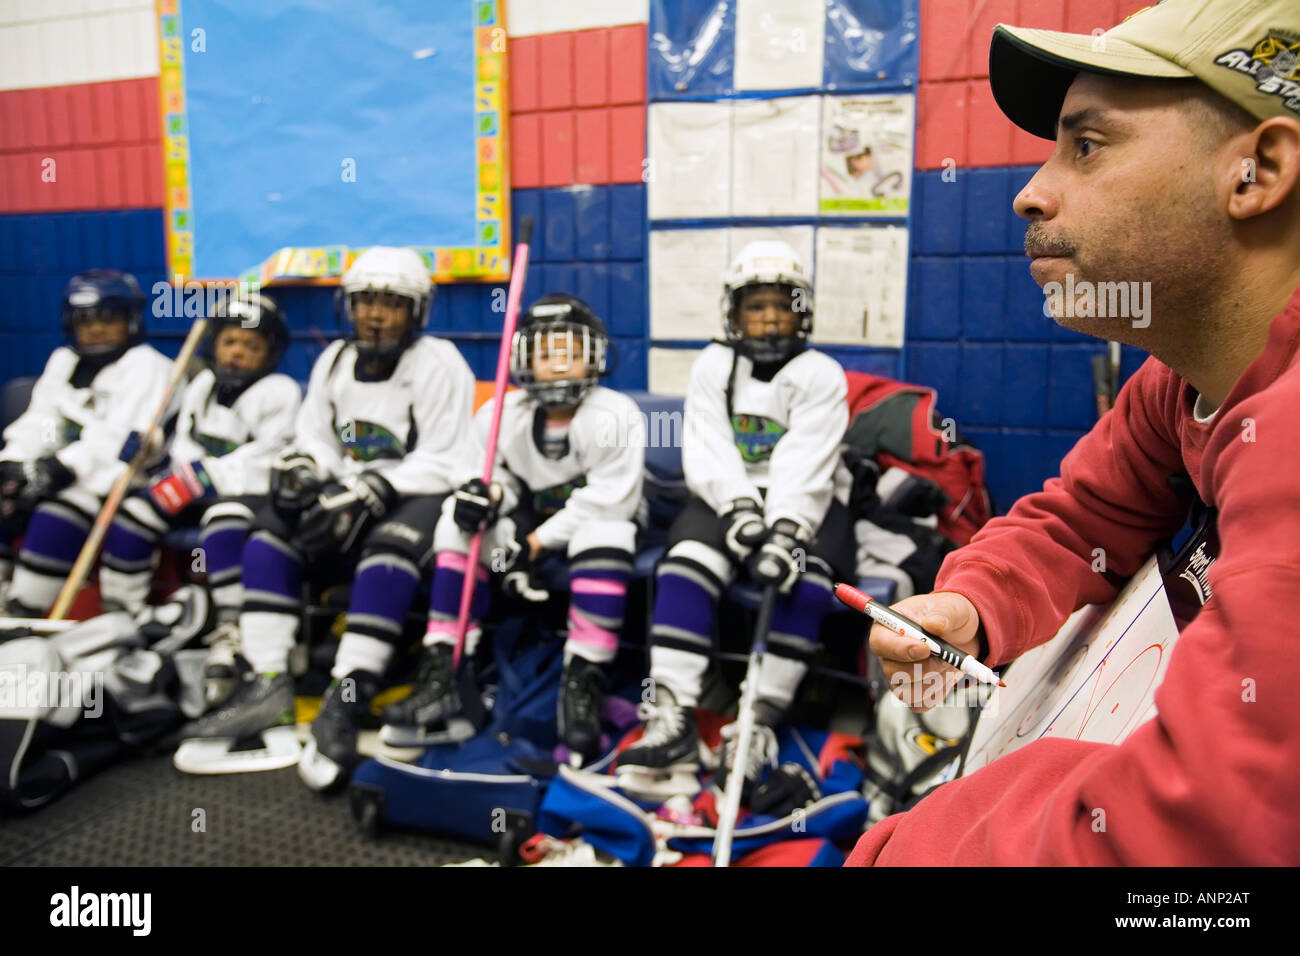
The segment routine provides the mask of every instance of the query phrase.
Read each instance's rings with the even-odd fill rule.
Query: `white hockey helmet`
[[[736,349],[756,362],[770,363],[785,360],[805,347],[813,327],[813,294],[811,281],[798,255],[788,243],[777,240],[756,240],[743,247],[727,272],[721,304],[725,332],[728,340]],[[774,287],[790,291],[796,319],[793,335],[785,336],[774,335],[760,338],[746,336],[743,326],[738,320],[738,310],[743,291],[757,287]]]
[[[393,357],[405,349],[420,331],[426,329],[435,290],[429,271],[422,257],[411,248],[374,246],[364,250],[344,273],[341,279],[337,305],[347,332],[357,343],[358,349],[369,356],[382,359]],[[381,295],[395,301],[408,300],[410,320],[405,333],[399,342],[377,347],[357,340],[354,304],[365,295]]]

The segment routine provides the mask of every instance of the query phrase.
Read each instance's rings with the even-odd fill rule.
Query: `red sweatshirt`
[[[1115,407],[1065,456],[1060,474],[979,531],[969,544],[947,557],[934,589],[964,593],[978,609],[989,638],[989,663],[1004,663],[1052,637],[1071,612],[1084,604],[1110,601],[1118,592],[1104,575],[1092,572],[1093,548],[1104,547],[1108,570],[1131,576],[1160,539],[1178,530],[1186,509],[1165,478],[1185,466],[1204,502],[1219,509],[1220,558],[1208,570],[1213,596],[1180,637],[1155,698],[1159,715],[1138,728],[1120,746],[1050,738],[1031,743],[964,778],[942,786],[909,812],[888,817],[862,836],[847,865],[892,864],[1121,865],[1300,864],[1300,642],[1300,327],[1300,289],[1270,326],[1267,346],[1245,370],[1212,420],[1200,424],[1191,413],[1197,393],[1168,367],[1150,358],[1122,389]]]

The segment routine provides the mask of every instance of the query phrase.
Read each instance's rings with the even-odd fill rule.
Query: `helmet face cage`
[[[753,281],[728,290],[724,296],[725,330],[728,341],[740,352],[756,363],[770,363],[785,360],[806,346],[813,327],[812,291],[804,284],[779,279],[775,281]],[[741,313],[741,305],[746,292],[773,289],[788,292],[792,299],[796,320],[793,332],[790,336],[772,335],[761,337],[752,337],[746,334]],[[799,309],[801,299],[804,307]]]
[[[607,337],[583,323],[559,320],[542,323],[533,323],[515,333],[511,353],[511,372],[516,381],[542,407],[576,406],[606,371]],[[539,355],[555,356],[562,346],[568,359],[580,354],[585,365],[582,377],[542,381],[537,379],[534,372],[534,359]],[[552,371],[567,371],[567,366],[559,369],[553,364]]]
[[[206,352],[211,361],[218,386],[225,388],[244,388],[278,368],[288,345],[288,331],[278,307],[268,298],[259,295],[252,299],[234,299],[211,318],[211,334],[206,346]],[[267,343],[267,358],[261,369],[251,370],[223,369],[216,361],[216,342],[223,330],[231,327],[244,328],[259,334]]]
[[[356,344],[358,351],[369,357],[387,359],[404,351],[427,320],[427,310],[424,305],[431,299],[431,295],[423,297],[423,301],[418,301],[405,293],[368,288],[341,293],[344,317],[350,337]],[[356,320],[356,307],[361,304],[377,303],[390,307],[406,306],[406,324],[402,335],[395,341],[376,346],[373,341],[361,337]]]
[[[64,334],[78,354],[90,357],[113,354],[122,351],[139,340],[143,333],[142,315],[145,298],[134,276],[112,270],[92,270],[73,277],[65,290],[62,300],[62,323]],[[76,326],[91,319],[108,320],[121,320],[126,323],[127,335],[124,342],[116,345],[83,347],[77,344]]]

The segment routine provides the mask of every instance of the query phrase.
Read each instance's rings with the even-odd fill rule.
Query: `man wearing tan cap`
[[[990,78],[996,101],[1014,123],[1055,143],[1055,151],[1015,200],[1015,211],[1029,221],[1025,249],[1057,323],[1140,347],[1152,355],[1121,391],[1115,407],[1065,456],[1060,473],[946,559],[933,592],[900,602],[900,610],[996,666],[1049,639],[1076,607],[1111,600],[1161,540],[1180,528],[1188,509],[1168,478],[1186,469],[1201,500],[1218,511],[1220,556],[1207,572],[1213,596],[1181,636],[1155,697],[1158,713],[1117,746],[1046,737],[938,789],[909,812],[889,817],[866,833],[850,858],[850,864],[1300,864],[1300,722],[1295,704],[1300,690],[1300,227],[1300,3],[1295,0],[1165,0],[1097,37],[997,26],[990,51]],[[913,644],[876,626],[869,641],[905,701],[923,709],[924,673],[957,673],[931,658],[914,671]],[[1058,293],[1118,282],[1151,284],[1146,317],[1097,318]],[[1097,547],[1105,551],[1107,574],[1092,571]]]

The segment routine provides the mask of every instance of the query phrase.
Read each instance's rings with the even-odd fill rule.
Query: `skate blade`
[[[618,788],[633,796],[648,799],[665,799],[679,795],[694,797],[701,789],[697,767],[682,765],[674,768],[660,769],[635,766],[619,767],[615,774]]]
[[[459,744],[471,739],[478,731],[470,720],[454,718],[448,722],[444,731],[429,731],[423,728],[385,724],[379,731],[379,741],[386,746],[400,748],[424,748],[435,745],[452,743]]]
[[[341,766],[329,758],[319,753],[314,739],[309,739],[302,748],[297,768],[300,779],[311,789],[317,791],[324,791],[334,786],[339,780],[342,773]]]
[[[372,730],[364,730],[359,733],[357,745],[358,752],[361,756],[370,757],[383,757],[400,762],[414,762],[424,753],[424,747],[399,747],[386,744],[381,740],[379,732]]]
[[[262,747],[244,750],[233,750],[236,742],[233,738],[190,738],[181,743],[172,759],[177,770],[188,774],[209,775],[267,771],[287,768],[298,762],[301,750],[293,726],[271,728],[261,733]]]

